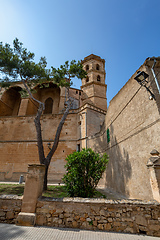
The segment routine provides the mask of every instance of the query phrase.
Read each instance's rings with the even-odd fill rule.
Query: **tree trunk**
[[[43,187],[43,191],[46,191],[47,189],[47,181],[48,171],[49,165],[47,166],[46,164],[45,168],[46,166],[45,170],[44,181]]]
[[[44,150],[42,138],[42,132],[41,127],[40,118],[42,114],[43,109],[43,105],[41,103],[40,105],[37,112],[36,117],[34,120],[37,134],[37,142],[38,148],[39,158],[40,164],[45,164],[45,159]]]
[[[71,99],[69,99],[66,104],[67,104],[67,105],[66,109],[64,113],[57,129],[54,141],[54,143],[50,151],[45,159],[45,166],[48,168],[50,164],[51,160],[51,159],[57,148],[59,143],[59,139],[61,132],[62,128],[67,117],[69,113],[69,111],[71,107],[72,103]],[[48,169],[46,169],[46,175],[44,179],[44,184],[43,189],[46,190],[47,190],[47,179]]]
[[[24,85],[31,98],[38,103],[39,103],[39,107],[37,112],[36,117],[34,120],[37,134],[37,141],[39,158],[40,164],[44,164],[46,168],[45,170],[45,174],[44,181],[43,190],[47,190],[47,182],[48,170],[51,160],[51,159],[57,148],[58,147],[59,139],[61,132],[62,128],[67,117],[72,104],[72,101],[70,97],[69,96],[69,88],[67,88],[67,95],[66,108],[61,120],[57,129],[53,145],[51,149],[46,158],[45,159],[43,143],[42,138],[42,132],[40,120],[42,113],[45,107],[44,108],[44,103],[41,102],[33,97],[33,96],[24,80],[22,79]]]
[[[45,108],[45,107],[44,103],[43,103],[35,98],[33,96],[26,82],[25,83],[25,79],[22,78],[22,75],[21,78],[21,79],[30,97],[39,104],[39,107],[37,111],[36,118],[34,120],[36,128],[37,136],[37,141],[39,157],[40,164],[44,164],[45,162],[44,147],[43,149],[42,133],[40,119],[43,111]]]

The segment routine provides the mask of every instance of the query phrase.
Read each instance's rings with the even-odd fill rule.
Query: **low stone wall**
[[[141,233],[154,236],[160,236],[160,204],[156,202],[147,201],[131,200],[116,200],[94,199],[69,198],[59,199],[45,198],[41,197],[38,201],[37,205],[36,214],[36,224],[41,225],[59,227],[64,227],[85,229],[96,230],[102,230],[119,232],[134,233]]]
[[[156,202],[149,201],[129,200],[116,200],[94,199],[71,198],[57,199],[40,197],[37,203],[36,214],[36,225],[44,226],[63,227],[76,228],[94,230],[100,230],[116,232],[137,233],[141,233],[154,236],[160,236],[160,204]],[[18,214],[21,210],[22,202],[22,197],[2,195],[0,198],[0,223],[16,223],[16,219]]]
[[[22,201],[22,197],[7,195],[1,195],[0,198],[0,223],[16,223],[16,219],[18,215],[21,210]]]

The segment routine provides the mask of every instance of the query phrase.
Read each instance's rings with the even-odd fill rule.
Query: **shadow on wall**
[[[129,194],[129,190],[128,192],[127,185],[128,181],[131,177],[132,173],[131,163],[130,163],[128,151],[124,148],[120,149],[120,147],[114,134],[114,129],[113,125],[110,125],[110,134],[111,140],[108,146],[107,152],[109,156],[109,163],[106,172],[106,187],[110,188],[117,192],[126,196],[130,195]],[[110,147],[109,145],[110,143]]]
[[[109,189],[111,189],[123,195],[127,196],[129,195],[129,191],[127,187],[128,180],[130,179],[132,174],[132,170],[128,152],[122,145],[121,150],[114,133],[114,128],[112,124],[111,124],[109,128],[110,132],[110,141],[108,144],[107,139],[107,134],[105,124],[102,127],[101,132],[103,135],[101,136],[97,134],[97,136],[92,147],[97,152],[101,153],[105,153],[106,152],[109,156],[109,161],[107,166],[106,173],[105,186]]]

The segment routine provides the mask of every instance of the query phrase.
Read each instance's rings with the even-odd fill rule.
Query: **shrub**
[[[63,178],[63,182],[65,183],[68,193],[70,197],[93,197],[95,189],[102,175],[106,168],[106,166],[108,162],[108,157],[106,153],[102,156],[101,156],[90,149],[82,149],[82,151],[80,152],[75,152],[67,156],[66,161],[67,159],[67,164],[65,165],[66,171],[66,173]]]

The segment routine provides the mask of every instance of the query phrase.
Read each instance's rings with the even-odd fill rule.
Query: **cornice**
[[[107,85],[103,83],[99,82],[95,82],[91,81],[93,82],[88,82],[84,85],[81,86],[81,90],[82,89],[85,87],[92,85],[97,85],[102,86],[106,88],[107,88]]]
[[[92,59],[94,59],[101,62],[105,63],[105,60],[98,56],[93,54],[90,55],[84,58],[85,59],[81,61],[82,64]]]

